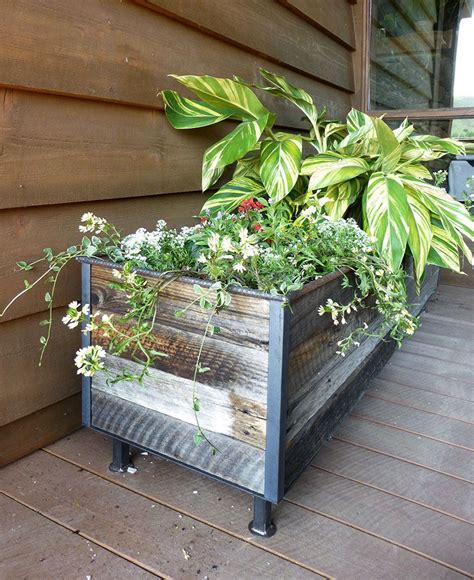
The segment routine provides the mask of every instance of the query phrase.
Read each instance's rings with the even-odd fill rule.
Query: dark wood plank
[[[341,440],[394,456],[395,457],[421,465],[445,474],[460,478],[466,481],[471,481],[474,471],[474,454],[466,449],[451,446],[444,443],[427,438],[423,438],[395,428],[371,422],[348,417],[337,431],[335,436]]]
[[[474,351],[456,350],[443,346],[427,344],[419,341],[411,340],[405,340],[401,353],[407,353],[415,355],[419,357],[423,356],[441,362],[443,361],[452,364],[454,359],[456,362],[456,366],[462,366],[474,373]]]
[[[402,350],[395,352],[390,363],[400,367],[419,370],[429,375],[433,375],[445,378],[451,380],[459,380],[465,383],[474,384],[474,377],[470,366],[464,366],[462,362],[448,361],[441,359],[421,355]],[[425,380],[429,381],[429,377]]]
[[[211,447],[206,443],[197,446],[193,439],[197,426],[173,419],[168,416],[95,389],[92,389],[91,425],[104,431],[151,450],[220,478],[260,494],[264,493],[265,467],[265,456],[263,450],[219,433],[205,431],[211,442],[220,451],[213,456]]]
[[[24,288],[22,279],[27,278],[31,281],[45,270],[41,266],[29,273],[19,271],[15,264],[20,260],[32,261],[40,256],[44,247],[51,247],[55,253],[81,241],[82,235],[78,230],[81,214],[90,211],[109,220],[125,233],[131,233],[139,227],[154,229],[157,219],[164,219],[173,227],[196,223],[192,216],[197,214],[206,198],[202,193],[194,193],[127,199],[68,204],[51,207],[37,207],[18,210],[8,210],[0,212],[0,230],[3,235],[3,244],[0,256],[0,283],[1,309],[5,306],[9,299]],[[60,279],[55,300],[55,306],[63,306],[80,297],[80,266],[74,262]],[[18,301],[6,314],[2,321],[43,311],[45,307],[44,297],[45,287],[40,283],[36,288],[30,291],[26,299]]]
[[[474,304],[474,293],[471,289],[467,288],[452,286],[444,284],[439,284],[438,291],[433,300],[451,303],[464,304],[470,304],[472,307]]]
[[[467,324],[471,325],[474,334],[474,311],[471,304],[467,303],[461,304],[452,302],[450,303],[433,301],[427,309],[427,313],[446,317],[460,322],[464,326]]]
[[[331,10],[327,10],[327,3],[323,0],[277,0],[282,4],[286,6],[301,17],[306,19],[315,26],[321,29],[346,45],[351,48],[355,48],[356,44],[354,31],[352,10],[350,4],[347,0],[333,0],[331,6]]]
[[[432,331],[433,326],[439,329],[438,325],[430,325],[426,319],[417,331],[413,338],[406,340],[406,344],[411,341],[426,345],[441,346],[451,350],[453,352],[471,353],[473,348],[470,341],[470,337],[464,338],[452,334],[446,335],[450,331],[445,330],[445,335],[442,330],[437,332]]]
[[[283,501],[275,510],[275,519],[279,532],[271,538],[262,539],[246,536],[246,539],[269,551],[275,551],[283,556],[308,568],[338,578],[355,577],[374,578],[383,576],[397,578],[413,574],[418,578],[446,577],[454,573],[428,560],[346,525]],[[125,476],[120,479],[120,483],[158,501],[163,501],[184,513],[191,513],[197,518],[201,518],[234,534],[242,532],[247,527],[249,499],[243,494],[193,473],[149,456],[136,456],[138,471],[133,477]],[[110,478],[106,470],[110,445],[99,436],[82,430],[78,435],[56,443],[50,449],[83,467]]]
[[[196,575],[214,577],[250,577],[254,574],[262,576],[307,578],[311,574],[280,558],[187,516],[161,505],[150,497],[146,498],[125,489],[120,485],[115,485],[41,451],[4,469],[0,477],[2,488],[12,496],[20,496],[22,500],[49,516],[76,528],[92,539],[119,552],[125,557],[136,559],[162,575],[175,578],[189,578]],[[123,475],[111,477],[121,484],[126,480]],[[189,492],[191,498],[195,498],[192,488]],[[249,517],[246,509],[243,516]]]
[[[54,330],[49,347],[41,367],[38,366],[39,358],[39,337],[44,334],[44,327],[40,327],[39,322],[45,317],[41,313],[27,318],[11,321],[1,325],[0,373],[2,385],[0,392],[0,427],[75,394],[80,391],[80,381],[75,372],[71,372],[74,354],[80,345],[80,333],[71,331],[61,324],[61,318],[65,313],[64,309],[56,309],[54,315]],[[57,352],[61,350],[65,358],[63,361],[57,361]]]
[[[468,575],[474,570],[470,546],[472,534],[472,527],[466,523],[414,503],[347,479],[318,469],[307,469],[287,496],[288,500],[296,504],[339,519],[391,541],[409,548],[464,572]]]
[[[0,504],[2,513],[0,541],[0,566],[3,578],[65,578],[76,580],[87,578],[115,579],[145,579],[156,578],[156,576],[94,544],[77,534],[65,522],[66,529],[4,495],[0,495]]]
[[[43,446],[47,445],[76,430],[81,426],[81,403],[80,394],[76,394],[24,417],[18,420],[0,427],[0,439],[2,443],[0,447],[0,466],[3,466],[28,454]]]
[[[233,45],[231,39],[221,40],[133,3],[86,0],[80,3],[63,0],[40,0],[33,5],[26,0],[18,0],[5,10],[0,24],[2,85],[7,86],[138,105],[155,109],[163,107],[158,92],[166,88],[178,88],[178,84],[166,75],[172,74],[207,74],[223,77],[238,75],[252,81],[257,80],[259,66],[287,76],[296,84],[307,90],[331,108],[331,115],[339,116],[349,109],[349,94],[292,71],[262,56],[257,56]],[[255,19],[256,32],[246,38],[273,53],[277,53],[283,62],[292,56],[304,70],[310,66],[335,85],[339,82],[348,90],[352,90],[352,66],[349,52],[314,29],[302,41],[298,28],[293,35],[282,34],[280,43],[272,42],[274,30],[268,18],[271,35],[261,34],[265,21]],[[296,109],[280,99],[272,107],[279,112],[280,122],[290,126],[301,126],[300,115]],[[247,8],[243,13],[249,21],[261,3],[255,3],[252,9]],[[225,18],[212,11],[214,26]],[[232,35],[245,35],[246,29],[236,26]],[[306,25],[296,18],[293,27]],[[302,42],[307,44],[306,53],[298,46]],[[229,13],[230,6],[226,5],[223,14]],[[314,51],[308,56],[310,47]],[[199,12],[205,11],[204,4]]]
[[[292,68],[339,87],[349,90],[353,89],[351,53],[338,42],[293,13],[289,12],[272,0],[262,0],[250,3],[244,0],[236,0],[224,3],[217,0],[208,0],[202,3],[192,3],[186,0],[139,0],[140,4],[151,7],[169,16],[183,21],[217,36],[222,39]],[[340,28],[349,31],[352,25],[352,19],[349,5],[344,11],[345,0],[339,0],[338,17]],[[325,12],[320,9],[320,20],[335,21],[335,18],[321,17]],[[279,42],[274,42],[275,37],[279,37]]]
[[[431,397],[429,394],[425,395],[411,391],[403,386],[431,392],[473,401],[473,390],[471,385],[462,381],[433,375],[428,376],[422,371],[396,365],[389,361],[379,374],[377,378],[393,385],[379,383],[378,388],[387,387],[386,395],[397,398],[395,402],[405,402],[426,410],[443,414],[447,413],[451,416],[453,409],[442,397]],[[454,411],[454,418],[466,419],[462,403],[458,403]],[[396,384],[401,385],[401,390],[393,386]],[[455,413],[461,411],[460,417]]]
[[[474,522],[474,504],[470,499],[472,495],[472,485],[465,482],[386,455],[338,440],[332,440],[315,458],[313,465],[331,472],[377,488],[389,493],[468,521]]]
[[[466,423],[442,417],[373,397],[364,397],[357,405],[353,412],[353,415],[384,423],[400,429],[405,429],[414,433],[435,438],[445,442],[470,448],[474,450],[474,427]]]

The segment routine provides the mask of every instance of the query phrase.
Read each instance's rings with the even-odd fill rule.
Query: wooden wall
[[[332,0],[330,11],[324,0],[0,0],[0,212],[0,304],[22,288],[24,275],[14,270],[17,259],[32,260],[45,246],[58,250],[80,239],[76,224],[84,211],[92,211],[115,222],[127,232],[143,225],[151,228],[159,217],[175,225],[191,222],[205,199],[199,191],[201,158],[204,148],[223,132],[223,126],[192,132],[175,132],[167,125],[158,93],[162,88],[178,88],[168,73],[228,76],[234,74],[257,81],[259,66],[287,75],[293,82],[311,92],[319,103],[327,105],[330,115],[338,118],[349,109],[354,88],[352,57],[355,44],[351,4],[346,0]],[[79,382],[71,359],[80,337],[57,326],[46,362],[38,368],[38,323],[44,316],[44,289],[39,289],[9,311],[0,324],[0,460],[6,463],[62,436],[79,426]],[[57,295],[56,318],[60,317],[66,304],[79,296],[79,271],[76,265],[68,270]],[[300,113],[280,100],[270,105],[279,115],[281,126],[301,127]]]

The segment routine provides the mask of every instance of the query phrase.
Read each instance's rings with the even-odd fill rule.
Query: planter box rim
[[[235,285],[230,287],[231,292],[239,295],[261,298],[277,302],[288,302],[292,303],[317,288],[337,278],[341,277],[349,272],[349,268],[346,267],[339,270],[322,276],[305,284],[301,289],[291,292],[287,296],[277,295],[273,295],[267,292],[247,288]],[[123,266],[117,263],[97,258],[77,257],[77,261],[87,264],[101,266],[107,268],[121,270]],[[211,286],[214,282],[208,279],[182,275],[176,279],[189,284],[198,284],[207,287]],[[133,268],[138,273],[150,277],[160,277],[162,273],[152,270]]]

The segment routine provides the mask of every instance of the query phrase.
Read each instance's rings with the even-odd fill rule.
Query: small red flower
[[[239,212],[244,213],[245,213],[251,210],[260,211],[264,206],[258,200],[248,199],[249,200],[244,200],[241,204],[238,209]]]
[[[254,224],[253,225],[253,229],[258,232],[259,231],[262,229],[262,226],[258,223]]]
[[[201,216],[203,217],[200,217],[200,222],[203,223],[207,223],[208,219],[204,216]]]

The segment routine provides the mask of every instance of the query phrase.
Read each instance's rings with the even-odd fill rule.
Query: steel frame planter
[[[334,326],[329,315],[319,316],[317,308],[329,298],[340,301],[349,301],[352,290],[341,286],[342,273],[333,273],[315,281],[289,296],[287,306],[282,298],[251,290],[234,289],[230,307],[217,315],[214,322],[222,331],[206,339],[202,360],[211,370],[199,377],[197,388],[201,402],[200,421],[203,429],[220,452],[213,456],[207,444],[196,445],[192,439],[196,429],[192,407],[191,388],[197,349],[204,331],[205,317],[199,307],[191,308],[179,319],[173,313],[192,302],[194,282],[206,287],[210,282],[183,277],[174,281],[160,292],[160,305],[153,338],[153,348],[170,355],[155,362],[143,385],[126,382],[109,384],[102,372],[83,380],[83,425],[114,437],[112,471],[124,471],[130,460],[130,446],[145,450],[229,484],[254,496],[254,517],[249,527],[254,534],[270,537],[276,529],[271,520],[271,504],[277,504],[342,418],[359,398],[371,377],[384,364],[394,348],[393,341],[369,338],[343,358],[336,354],[337,342],[353,329],[365,322],[373,328],[380,324],[373,309],[367,308],[355,313],[346,326]],[[112,271],[117,265],[94,259],[82,259],[82,301],[92,304],[92,311],[118,315],[126,311],[126,297],[108,285],[113,281]],[[409,290],[414,312],[419,312],[437,286],[438,270],[429,267],[420,297]],[[133,360],[108,356],[106,364],[117,369],[135,370]],[[106,336],[83,334],[83,346],[108,343]],[[160,274],[141,271],[141,275],[152,281]]]

